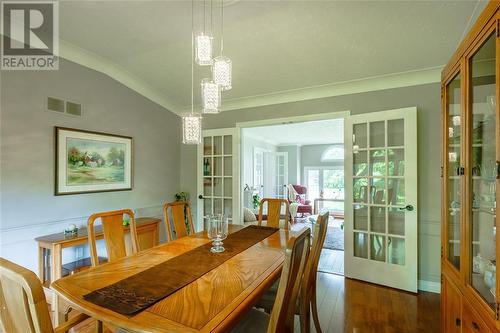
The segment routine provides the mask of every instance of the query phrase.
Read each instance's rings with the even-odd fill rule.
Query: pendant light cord
[[[194,0],[192,0],[191,3],[191,12],[192,16],[191,25],[192,30],[191,33],[191,115],[195,114],[194,113]]]
[[[224,0],[221,0],[221,56],[223,55],[224,39]]]

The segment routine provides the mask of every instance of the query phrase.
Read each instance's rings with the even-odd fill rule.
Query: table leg
[[[52,282],[57,280],[62,277],[62,250],[61,245],[57,244],[53,245],[51,250],[52,254],[51,279]],[[63,323],[65,318],[64,313],[60,308],[60,300],[57,293],[53,292],[53,307],[54,321],[56,326],[57,326]]]

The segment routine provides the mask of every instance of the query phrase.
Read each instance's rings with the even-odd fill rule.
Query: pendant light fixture
[[[230,90],[232,87],[231,79],[232,81],[232,64],[231,60],[223,55],[223,45],[224,13],[224,0],[221,0],[221,33],[220,52],[220,56],[216,57],[213,61],[212,68],[213,79],[214,83],[219,85],[221,90],[224,91]]]
[[[219,107],[221,103],[221,90],[220,86],[210,79],[206,78],[201,81],[201,91],[202,109],[202,113],[208,113],[210,114],[219,113]],[[210,18],[211,32],[213,26],[212,21],[213,23],[212,6],[212,0],[210,2]]]
[[[196,145],[201,143],[202,139],[202,120],[201,115],[194,112],[194,45],[194,0],[192,0],[191,3],[192,24],[191,47],[191,111],[190,113],[182,117],[182,126],[183,144],[192,144]]]
[[[202,100],[203,106],[202,113],[218,113],[221,100],[221,91],[220,86],[209,79],[203,79],[201,83]]]
[[[203,2],[203,33],[196,35],[195,40],[194,38],[195,44],[195,60],[198,65],[203,66],[212,65],[213,42],[213,38],[211,34],[206,32],[206,11],[205,0]]]

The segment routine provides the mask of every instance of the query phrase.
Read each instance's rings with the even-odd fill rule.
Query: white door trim
[[[275,125],[279,125],[296,123],[313,121],[322,120],[328,120],[341,118],[345,118],[350,116],[350,111],[336,111],[334,112],[328,112],[316,114],[303,115],[297,116],[293,116],[282,118],[277,118],[260,120],[254,121],[240,122],[236,123],[236,127],[241,128],[255,127]]]

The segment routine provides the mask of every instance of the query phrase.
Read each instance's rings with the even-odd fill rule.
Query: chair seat
[[[267,332],[270,316],[264,312],[254,309],[252,309],[238,324],[232,331],[234,333],[254,333]]]

